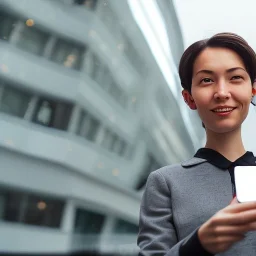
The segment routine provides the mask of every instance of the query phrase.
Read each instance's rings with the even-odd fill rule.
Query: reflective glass
[[[180,88],[178,76],[178,58],[184,49],[183,40],[173,1],[87,0],[27,0],[25,1],[1,1],[0,22],[0,157],[1,168],[0,175],[0,202],[1,236],[0,251],[8,253],[63,255],[93,253],[106,256],[131,256],[138,255],[138,248],[136,244],[138,229],[139,205],[149,174],[158,168],[190,158],[198,144],[193,144],[188,128],[192,126],[195,136],[202,132],[195,124],[198,116],[184,112],[183,103],[171,88]],[[172,49],[181,50],[173,55]]]

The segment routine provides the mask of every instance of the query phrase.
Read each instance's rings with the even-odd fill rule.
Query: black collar
[[[210,163],[215,166],[221,169],[227,170],[231,167],[238,166],[255,166],[256,164],[256,158],[253,154],[252,152],[248,151],[243,155],[236,160],[237,161],[232,162],[223,156],[223,155],[216,151],[212,149],[206,148],[200,148],[196,153],[194,157],[205,159]]]

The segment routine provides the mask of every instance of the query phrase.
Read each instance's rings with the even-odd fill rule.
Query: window
[[[107,92],[109,92],[108,91],[110,87],[110,81],[114,80],[113,79],[107,67],[99,60],[97,56],[93,55],[92,60],[92,70],[91,75],[92,79],[96,81],[101,87],[101,88]]]
[[[95,54],[92,54],[92,66],[91,75],[92,79],[96,81],[106,92],[108,92],[110,85],[110,81],[114,80],[113,79],[108,69],[99,59]]]
[[[114,135],[110,130],[106,129],[105,130],[104,139],[102,141],[102,146],[105,148],[110,150],[112,146],[112,145],[114,142]]]
[[[68,42],[61,39],[58,39],[55,45],[51,56],[51,60],[64,66],[70,68],[79,70],[80,69],[81,69],[83,58],[84,52],[85,50],[83,46],[77,45],[78,44]]]
[[[101,231],[104,223],[105,217],[104,215],[87,210],[78,208],[76,211],[75,218],[75,224],[74,231],[75,233],[90,234],[99,234]]]
[[[138,234],[139,229],[137,225],[133,224],[123,220],[119,219],[118,219],[115,224],[114,229],[115,232],[119,234]]]
[[[24,215],[23,223],[41,226],[53,227],[57,228],[60,227],[61,219],[64,206],[64,202],[60,200],[50,199],[45,197],[30,195],[28,197],[26,209]]]
[[[118,154],[121,156],[123,156],[127,148],[127,144],[124,140],[120,140],[120,145]]]
[[[21,217],[22,203],[24,199],[25,195],[24,193],[19,193],[11,191],[1,189],[0,191],[1,201],[1,205],[2,219],[6,221],[15,222],[19,222]]]
[[[3,89],[3,93],[1,102],[0,103],[0,111],[5,113],[11,115],[23,118],[25,114],[29,104],[31,98],[30,94],[11,87],[6,85]]]
[[[119,104],[124,107],[126,107],[128,100],[127,96],[125,94],[118,84],[115,81],[109,69],[104,65],[103,65],[95,54],[92,54],[92,67],[91,76],[111,97]]]
[[[95,9],[97,2],[97,0],[74,0],[74,4],[79,5],[83,5],[89,9]]]
[[[115,152],[115,145],[118,145],[119,141],[119,137],[114,133],[112,133],[112,142],[110,148],[111,151]]]
[[[147,157],[147,159],[143,170],[140,178],[137,184],[136,189],[139,190],[145,186],[148,176],[151,172],[156,170],[160,168],[160,166],[159,164],[152,155],[148,154]]]
[[[117,153],[118,154],[119,154],[120,148],[122,145],[121,144],[122,142],[120,138],[118,137],[117,136],[113,144],[113,152]]]
[[[44,196],[35,195],[31,195],[27,193],[18,191],[11,191],[7,189],[0,189],[0,219],[7,221],[23,223],[40,226],[44,226],[57,228],[61,226],[60,225],[64,207],[64,201],[55,199],[51,199]]]
[[[49,34],[46,33],[34,27],[35,26],[29,27],[25,25],[24,26],[19,35],[19,38],[16,44],[17,46],[18,47],[25,51],[38,55],[43,55],[45,47],[49,38]]]
[[[104,137],[101,143],[102,147],[103,147],[121,156],[124,156],[127,150],[127,143],[121,138],[118,135],[106,128],[104,132]]]
[[[109,88],[107,88],[108,91],[110,95],[114,98],[117,103],[124,107],[127,105],[127,98],[123,91],[122,90],[113,79],[111,75],[110,80]]]
[[[84,137],[89,140],[91,141],[95,141],[100,125],[99,121],[97,120],[88,113],[84,111],[82,111],[79,122],[77,134]]]
[[[34,114],[33,121],[33,122],[46,126],[62,130],[67,130],[72,111],[73,107],[73,105],[69,103],[63,102],[59,102],[52,100],[44,98],[40,98],[37,104],[36,110]]]
[[[10,15],[6,13],[2,13],[1,11],[0,16],[0,39],[5,40],[9,40],[11,34],[16,24],[17,20]]]

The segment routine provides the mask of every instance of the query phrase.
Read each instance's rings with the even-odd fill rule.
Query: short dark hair
[[[256,77],[256,55],[254,51],[244,39],[240,36],[236,34],[232,33],[218,33],[210,38],[198,41],[194,43],[186,49],[181,58],[179,66],[179,74],[181,82],[182,87],[187,90],[191,93],[192,79],[193,69],[194,63],[197,57],[205,48],[210,47],[221,47],[230,49],[237,53],[242,59],[244,63],[246,70],[251,78],[252,85]]]

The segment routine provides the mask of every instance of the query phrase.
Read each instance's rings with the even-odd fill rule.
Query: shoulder
[[[199,158],[194,158],[194,157],[181,163],[165,166],[150,173],[149,177],[148,177],[145,189],[144,197],[148,195],[151,199],[155,196],[160,195],[168,197],[176,188],[181,188],[184,186],[191,186],[191,184],[196,182],[195,176],[196,177],[208,176],[209,172],[212,168],[209,168],[211,164],[207,162],[207,160]]]
[[[194,157],[190,159],[180,163],[171,165],[165,166],[150,173],[149,177],[147,182],[149,186],[152,185],[154,186],[169,187],[170,183],[174,182],[177,183],[183,182],[193,175],[198,172],[202,173],[203,170],[208,170],[209,168],[209,164],[206,159],[196,158]]]
[[[151,175],[155,176],[160,175],[165,177],[166,176],[184,173],[192,172],[197,169],[198,169],[200,165],[202,168],[206,165],[209,164],[206,159],[198,158],[194,157],[192,158],[187,160],[180,163],[166,166],[159,169],[153,172],[152,173]]]

